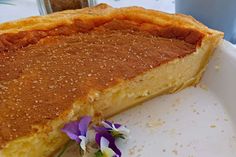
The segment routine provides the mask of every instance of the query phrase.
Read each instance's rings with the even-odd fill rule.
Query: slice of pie
[[[48,157],[69,139],[59,130],[66,123],[86,115],[92,115],[96,119],[109,117],[136,104],[161,94],[172,93],[199,82],[214,48],[223,36],[223,33],[210,29],[188,16],[182,15],[175,15],[134,7],[115,9],[105,4],[101,4],[93,8],[60,12],[45,16],[29,18],[0,25],[0,157]]]

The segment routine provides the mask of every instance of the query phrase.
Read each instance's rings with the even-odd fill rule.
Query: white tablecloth
[[[14,20],[31,16],[39,15],[36,0],[9,0],[7,1],[11,3],[14,5],[10,5],[0,4],[0,22],[4,22]],[[98,3],[104,2],[109,4],[115,7],[131,6],[132,5],[141,6],[147,8],[159,10],[172,13],[175,11],[174,6],[174,0],[97,0]]]

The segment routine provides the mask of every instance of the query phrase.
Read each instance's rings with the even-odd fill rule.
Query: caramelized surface
[[[53,36],[42,39],[37,43],[17,50],[5,52],[0,52],[0,143],[2,148],[6,142],[16,138],[16,137],[26,135],[34,131],[31,126],[44,124],[51,120],[56,118],[69,109],[75,100],[85,100],[86,96],[90,90],[103,90],[116,84],[121,80],[127,80],[169,61],[179,57],[183,57],[195,51],[197,45],[188,43],[182,40],[174,39],[170,39],[154,36],[149,33],[132,29],[131,24],[123,23],[124,26],[115,27],[122,24],[114,21],[86,33],[78,33],[68,36]],[[129,29],[117,29],[127,25]]]

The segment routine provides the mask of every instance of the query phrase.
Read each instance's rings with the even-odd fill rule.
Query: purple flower
[[[100,154],[97,156],[101,155],[99,156],[108,157],[121,157],[121,152],[117,147],[115,143],[115,139],[110,133],[106,132],[98,132],[95,137],[96,144],[97,143],[100,147],[100,149],[97,154]]]
[[[85,116],[81,118],[80,121],[76,121],[70,122],[66,124],[65,125],[62,129],[62,132],[66,133],[68,137],[72,140],[76,141],[76,143],[80,144],[80,146],[85,152],[86,150],[86,145],[88,141],[87,137],[87,133],[89,124],[91,121],[91,117],[89,116]]]
[[[120,124],[114,123],[112,123],[108,121],[102,121],[102,125],[104,126],[98,126],[94,128],[96,132],[109,132],[115,137],[123,138],[128,137],[128,135],[130,131],[124,126]]]

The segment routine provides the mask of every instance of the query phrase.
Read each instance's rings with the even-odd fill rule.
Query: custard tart
[[[157,11],[144,9],[140,7],[114,8],[105,4],[101,4],[91,8],[63,11],[44,16],[38,16],[0,24],[0,157],[48,157],[69,140],[61,130],[65,123],[78,119],[85,115],[91,115],[94,119],[107,118],[153,97],[164,94],[173,93],[187,87],[198,83],[215,48],[223,36],[222,32],[210,29],[189,16],[177,14],[169,14]]]

